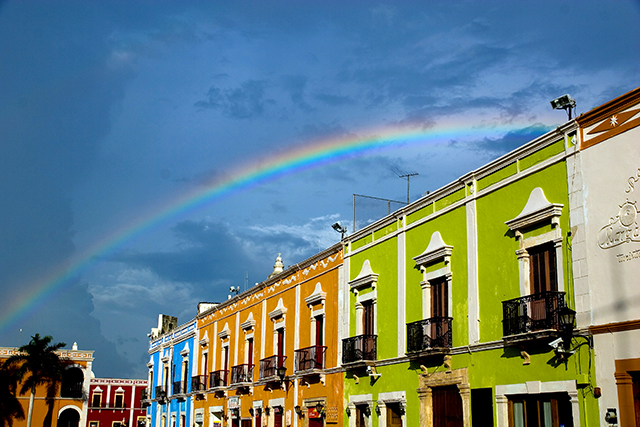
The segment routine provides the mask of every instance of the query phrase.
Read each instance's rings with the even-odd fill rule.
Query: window
[[[542,292],[558,290],[557,281],[556,250],[553,243],[547,243],[542,245],[528,249],[529,257],[530,280],[531,294],[537,294]]]
[[[448,289],[447,282],[445,277],[439,277],[431,282],[431,317],[448,317]]]
[[[254,345],[253,338],[249,338],[247,341],[247,364],[249,365],[253,365],[253,359]]]
[[[403,427],[402,420],[402,415],[401,408],[399,404],[395,403],[395,404],[386,404],[387,416],[387,427]]]
[[[146,427],[146,417],[142,416],[138,416],[137,419],[137,423],[136,421],[137,427]]]
[[[204,353],[203,354],[202,367],[201,371],[202,375],[206,375],[207,374],[208,358],[208,353],[206,352]]]
[[[276,329],[277,351],[277,367],[280,367],[284,365],[285,347],[284,328]]]
[[[89,423],[89,427],[99,427],[99,422],[97,421],[90,421]]]
[[[115,398],[114,407],[117,408],[124,408],[124,394],[122,393],[117,393],[115,394]]]
[[[573,421],[571,411],[571,406],[568,394],[564,393],[544,393],[546,394],[530,395],[509,396],[509,413],[510,427],[569,427],[573,426]]]
[[[99,408],[101,405],[102,396],[102,392],[95,392],[95,390],[92,396],[92,402],[91,406],[97,408]]]
[[[363,335],[374,335],[374,306],[372,300],[362,302],[363,312],[363,323],[362,327]]]

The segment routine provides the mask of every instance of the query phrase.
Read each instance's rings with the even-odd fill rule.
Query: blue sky
[[[98,254],[93,264],[37,308],[0,330],[0,346],[22,345],[37,332],[96,351],[95,373],[99,376],[146,377],[147,335],[160,313],[176,315],[182,323],[194,317],[198,301],[225,301],[229,287],[262,281],[269,275],[278,252],[289,266],[338,241],[339,235],[329,227],[335,220],[351,226],[353,193],[399,200],[406,199],[406,182],[398,178],[396,171],[420,173],[410,181],[412,201],[567,120],[565,112],[552,110],[548,101],[569,92],[576,100],[579,114],[640,85],[640,3],[636,1],[431,1],[378,2],[374,1],[90,2],[68,2],[0,2],[0,258],[1,314],[21,303],[22,292],[42,288],[38,278],[62,266],[73,266],[87,249],[131,221],[155,214],[164,204],[255,161],[325,138],[366,135],[368,130],[387,127],[431,129],[449,123],[483,127],[475,137],[358,156],[272,181],[169,219],[109,253]]]

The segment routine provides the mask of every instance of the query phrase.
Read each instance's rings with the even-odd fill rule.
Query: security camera
[[[555,349],[557,349],[563,341],[562,338],[558,338],[549,343],[549,347],[550,346]]]

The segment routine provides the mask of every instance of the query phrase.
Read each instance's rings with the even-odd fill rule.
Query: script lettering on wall
[[[619,210],[617,215],[609,219],[609,223],[600,229],[598,236],[598,244],[600,248],[605,249],[612,248],[627,243],[636,242],[640,242],[640,227],[638,224],[638,213],[637,200],[632,201],[627,197],[624,203],[618,206]],[[627,179],[627,187],[624,192],[631,195],[634,190],[634,185],[640,178],[640,167],[634,175]]]

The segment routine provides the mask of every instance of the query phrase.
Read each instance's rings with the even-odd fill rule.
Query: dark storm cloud
[[[496,157],[506,153],[550,131],[552,127],[537,124],[531,126],[507,133],[503,137],[494,139],[490,138],[486,138],[481,141],[474,142],[471,146],[476,150],[485,152],[491,156]]]
[[[149,268],[160,277],[164,279],[178,282],[197,283],[207,283],[225,281],[230,283],[238,277],[241,271],[236,271],[232,266],[241,265],[240,270],[247,268],[253,270],[255,264],[246,254],[242,248],[238,239],[232,235],[226,224],[201,221],[184,221],[177,224],[173,230],[180,242],[179,247],[172,251],[130,254],[120,254],[112,257],[110,261],[121,262],[136,268]]]
[[[58,266],[67,264],[75,249],[73,238],[72,190],[74,185],[88,176],[101,145],[102,138],[110,131],[112,109],[122,98],[126,83],[134,74],[124,62],[113,62],[109,48],[105,43],[106,35],[94,30],[95,16],[83,7],[70,11],[61,6],[22,7],[14,3],[3,5],[3,12],[13,17],[0,24],[0,39],[11,42],[0,43],[0,127],[0,221],[3,225],[0,231],[0,282],[4,291],[0,311],[5,312],[17,303],[16,294],[6,290],[11,289],[39,292],[42,279]],[[112,360],[112,367],[101,372],[120,373],[129,372],[130,365],[118,355],[113,344],[104,339],[99,322],[90,315],[93,310],[92,297],[86,286],[72,282],[45,302],[33,316],[21,318],[13,328],[0,335],[2,345],[18,345],[17,328],[23,328],[23,340],[36,333],[53,335],[56,341],[65,341],[69,346],[76,340],[82,349],[93,349]],[[24,31],[23,22],[30,22],[31,31]]]
[[[205,100],[197,101],[194,105],[201,109],[209,109],[220,110],[225,117],[236,119],[248,119],[263,115],[267,107],[276,103],[274,99],[264,97],[268,83],[263,80],[247,80],[238,87],[234,88],[223,89],[213,86],[208,90]]]

